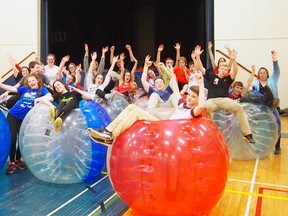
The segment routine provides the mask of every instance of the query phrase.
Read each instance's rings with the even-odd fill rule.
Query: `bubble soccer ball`
[[[111,181],[114,188],[120,197],[136,214],[143,215],[202,215],[211,211],[221,197],[224,190],[227,179],[227,174],[229,161],[227,145],[222,134],[213,121],[207,118],[198,118],[200,119],[180,120],[140,121],[135,122],[132,126],[117,137],[112,147],[109,163],[109,172]]]
[[[255,144],[248,143],[242,139],[243,135],[239,127],[237,119],[233,113],[227,112],[222,110],[214,112],[214,120],[222,132],[225,138],[228,145],[228,149],[229,153],[231,159],[242,160],[248,160],[265,157],[273,151],[276,142],[278,137],[278,128],[275,117],[268,107],[264,105],[257,105],[250,103],[241,103],[241,104],[247,115],[249,123],[253,136],[253,137],[256,142]]]
[[[98,144],[91,140],[87,131],[87,127],[97,128],[106,126],[111,122],[110,118],[104,109],[100,105],[93,101],[89,101],[82,108],[73,110],[63,123],[61,132],[57,133],[53,130],[54,127],[48,119],[48,107],[40,103],[31,109],[23,121],[20,131],[20,148],[23,157],[27,165],[33,174],[38,178],[44,181],[61,184],[68,184],[82,182],[91,182],[100,174],[105,164],[107,147]]]
[[[112,120],[116,118],[129,104],[126,98],[120,94],[116,94],[111,102],[109,103],[105,106],[104,107],[106,111],[109,115]]]
[[[7,160],[8,155],[10,150],[11,141],[11,137],[10,128],[6,118],[5,119],[5,115],[0,110],[0,168],[1,170]]]
[[[115,94],[112,101],[110,102],[105,101],[102,99],[98,97],[95,98],[96,102],[100,104],[105,110],[108,114],[110,116],[111,120],[114,120],[129,104],[127,100],[123,94],[122,96],[119,92],[119,94]]]

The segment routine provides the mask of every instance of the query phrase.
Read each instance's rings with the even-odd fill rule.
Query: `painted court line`
[[[259,159],[256,159],[256,164],[255,162],[254,170],[251,182],[250,189],[250,193],[252,193],[254,189],[256,176],[258,167]],[[249,213],[251,206],[252,197],[253,196],[249,195],[246,207],[245,214],[243,215],[248,216],[249,216]]]
[[[273,198],[276,196],[265,195],[266,196],[262,196],[258,197],[256,207],[256,211],[255,216],[261,216],[262,204],[262,198],[268,197],[269,198],[273,197]],[[286,190],[281,190],[277,189],[267,188],[260,187],[258,191],[260,192],[258,193],[264,195],[263,192],[264,194],[264,190],[270,191],[274,191],[284,193],[288,193],[288,191]],[[288,198],[281,197],[284,199],[282,200],[288,200]]]
[[[114,193],[113,195],[103,202],[105,206],[105,204],[106,204],[112,199],[116,196],[117,196],[117,193]],[[88,216],[92,216],[95,212],[100,211],[98,210],[102,207],[100,206],[99,206],[89,214],[88,215]]]
[[[288,188],[288,186],[286,185],[281,185],[268,183],[260,182],[255,181],[255,184],[263,185],[267,186],[276,187],[284,188]],[[246,180],[234,179],[228,178],[228,181],[231,181],[245,183],[249,183],[250,185],[251,181],[250,180]]]
[[[75,200],[76,199],[89,190],[87,187],[86,189],[81,192],[66,202],[64,203],[60,206],[48,214],[47,215],[47,216],[51,216],[52,215],[64,207],[68,204]],[[104,177],[90,186],[91,189],[93,187],[108,177],[108,175]]]
[[[276,196],[267,195],[260,193],[253,193],[241,191],[231,190],[225,190],[225,192],[240,194],[247,195],[255,196],[259,197],[268,198],[282,200],[287,200],[288,202],[288,198]]]

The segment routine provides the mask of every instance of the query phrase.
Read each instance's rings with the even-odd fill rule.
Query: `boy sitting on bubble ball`
[[[138,120],[157,121],[159,119],[147,112],[133,104],[129,104],[106,128],[96,129],[88,128],[88,132],[92,140],[110,147],[116,137],[129,128],[132,124]],[[186,100],[181,97],[175,75],[172,72],[170,83],[171,88],[176,96],[178,100],[178,106],[174,113],[169,119],[186,119],[201,117],[204,110],[205,99],[204,92],[204,85],[203,76],[200,74],[197,75],[197,81],[199,86],[191,86],[188,94]],[[148,68],[152,63],[146,56],[143,74],[147,72]],[[163,80],[159,78],[159,82],[163,81],[163,86],[166,86]]]

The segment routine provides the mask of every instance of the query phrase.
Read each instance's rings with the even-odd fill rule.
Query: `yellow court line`
[[[225,190],[225,192],[227,192],[239,194],[249,195],[261,197],[268,198],[283,200],[288,200],[288,198],[276,196],[267,195],[255,193],[245,192],[241,191],[229,190]]]

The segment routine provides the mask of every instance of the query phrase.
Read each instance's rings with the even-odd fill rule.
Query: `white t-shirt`
[[[181,98],[182,99],[179,99],[178,103],[178,107],[169,119],[171,120],[172,119],[186,119],[195,118],[199,116],[194,116],[194,108],[190,108],[185,104],[187,104],[185,100]]]
[[[43,66],[45,67],[45,71],[44,73],[48,78],[50,81],[54,82],[57,78],[57,73],[59,69],[59,67],[55,65],[52,66],[54,67],[51,67],[48,65]]]

